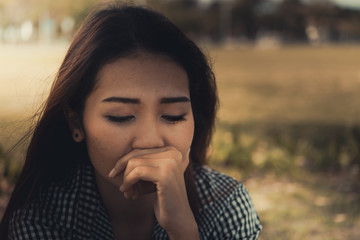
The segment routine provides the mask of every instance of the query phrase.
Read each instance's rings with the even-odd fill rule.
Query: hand
[[[170,237],[179,239],[186,236],[191,236],[192,238],[197,235],[197,226],[187,198],[185,182],[184,177],[184,173],[189,163],[189,151],[184,157],[175,147],[166,147],[162,148],[135,150],[127,154],[117,162],[110,177],[114,177],[123,172],[123,183],[120,188],[125,197],[135,199],[144,194],[152,192],[156,192],[156,199],[154,203],[154,212],[158,222],[168,233]]]

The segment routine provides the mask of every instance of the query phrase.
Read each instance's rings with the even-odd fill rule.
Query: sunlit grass
[[[210,49],[218,82],[221,105],[219,119],[223,121],[235,123],[244,122],[279,122],[310,122],[352,124],[360,121],[360,97],[358,93],[360,89],[360,46],[347,46],[338,47],[328,46],[319,48],[303,47],[288,47],[268,50],[235,48],[231,49]]]

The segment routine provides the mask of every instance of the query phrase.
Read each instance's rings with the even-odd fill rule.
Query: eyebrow
[[[110,102],[130,104],[139,104],[141,103],[140,99],[135,98],[119,97],[110,97],[103,100],[101,101],[104,102]],[[160,99],[160,103],[163,104],[179,103],[186,102],[190,102],[190,100],[189,98],[184,96],[179,96],[181,97],[165,97]]]
[[[140,102],[140,100],[135,98],[116,97],[110,97],[105,99],[101,102],[115,102],[120,103],[135,104],[139,104]]]
[[[190,99],[188,97],[182,96],[180,97],[173,97],[165,98],[161,98],[160,103],[165,104],[177,103],[186,102],[190,102]]]

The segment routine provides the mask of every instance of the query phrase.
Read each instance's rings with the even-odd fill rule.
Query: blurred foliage
[[[303,170],[317,172],[331,172],[335,173],[348,172],[360,181],[360,126],[347,127],[342,125],[310,124],[258,124],[254,123],[250,124],[232,124],[220,123],[218,125],[213,144],[213,151],[211,157],[211,163],[215,165],[235,166],[245,175],[251,175],[257,172],[272,172],[279,175],[286,174],[291,175],[296,174],[298,170]]]
[[[22,143],[21,139],[25,136],[32,121],[29,120],[25,121],[15,121],[8,118],[2,118],[0,121],[0,182],[5,181],[11,184],[15,183],[20,173],[23,163],[28,141],[25,139]]]

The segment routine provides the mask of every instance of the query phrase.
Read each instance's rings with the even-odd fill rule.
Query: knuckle
[[[164,164],[164,169],[168,170],[169,171],[173,169],[177,168],[178,164],[176,160],[172,158],[169,158],[167,162],[166,160],[166,164]]]
[[[170,178],[172,171],[166,168],[162,168],[160,172],[159,173],[159,178],[164,180],[165,181]]]
[[[133,171],[134,171],[134,175],[138,177],[140,177],[146,175],[147,169],[145,166],[140,166],[136,167]]]
[[[127,163],[127,168],[130,168],[134,166],[134,162],[132,158],[131,161],[130,159]]]
[[[133,167],[134,168],[141,165],[142,159],[140,158],[133,158],[129,160],[127,164],[129,167]]]
[[[182,155],[180,151],[179,151],[174,147],[169,147],[168,153],[169,151],[170,156],[177,160],[181,160],[183,156]]]
[[[134,162],[129,161],[126,166],[125,171],[125,172],[130,173],[131,171],[131,170],[135,169],[135,165]]]
[[[133,170],[135,176],[138,176],[142,174],[143,170],[141,167],[138,167]]]
[[[180,160],[184,159],[183,158],[183,156],[181,152],[179,151],[177,151],[177,158]]]
[[[171,152],[171,156],[175,159],[177,160],[182,159],[182,154],[178,151],[172,150]]]

